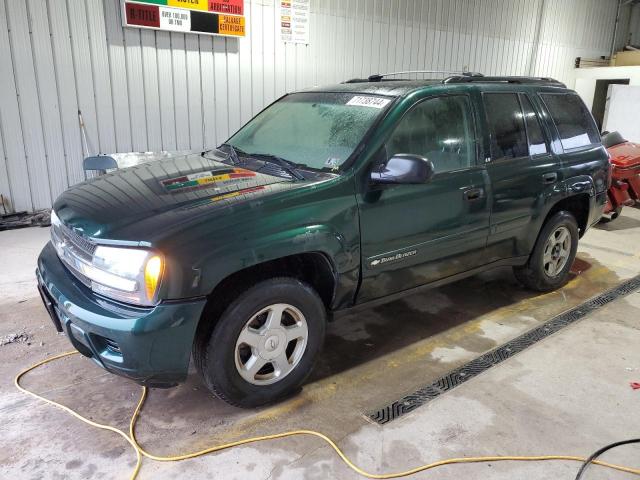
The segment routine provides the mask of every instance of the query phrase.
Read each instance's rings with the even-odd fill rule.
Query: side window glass
[[[548,151],[547,146],[542,131],[538,116],[537,116],[527,95],[520,95],[526,126],[528,136],[529,152],[531,156],[547,153]]]
[[[469,167],[474,164],[475,154],[474,130],[471,110],[469,99],[463,95],[428,98],[412,108],[401,120],[387,142],[387,150],[389,158],[397,153],[406,153],[420,155],[432,161],[434,165],[436,173],[440,173]]]
[[[483,98],[487,115],[491,139],[491,160],[512,159],[529,155],[525,127],[521,108],[517,93],[484,93]]]
[[[594,120],[579,96],[575,94],[541,94],[542,99],[546,105],[560,135],[560,139],[564,149],[577,148],[600,142],[600,138]]]

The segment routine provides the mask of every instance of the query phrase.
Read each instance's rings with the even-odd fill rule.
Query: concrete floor
[[[177,454],[232,440],[298,428],[318,429],[332,437],[364,469],[376,472],[395,471],[451,456],[567,454],[584,456],[612,441],[640,436],[640,390],[632,390],[629,383],[640,379],[640,291],[614,302],[433,401],[384,426],[370,423],[362,414],[399,398],[500,344],[640,272],[640,210],[627,208],[620,219],[591,229],[581,243],[571,282],[559,291],[543,295],[532,294],[519,286],[508,269],[500,269],[331,323],[324,352],[310,382],[292,399],[271,407],[247,411],[229,407],[211,396],[194,373],[184,385],[168,390],[152,390],[138,426],[139,439],[148,451],[161,455]],[[0,478],[126,478],[135,462],[134,453],[119,436],[90,428],[58,410],[19,393],[12,385],[14,375],[21,369],[49,355],[71,349],[65,337],[56,334],[37,295],[33,274],[37,254],[48,238],[47,228],[0,232],[0,335],[27,332],[29,341],[0,346]],[[343,465],[330,448],[316,439],[298,437],[240,447],[202,458],[175,463],[144,462],[140,478],[309,479],[360,479]],[[92,419],[125,429],[141,389],[134,384],[104,372],[79,355],[39,369],[24,379],[26,386],[66,404]],[[546,479],[573,478],[580,464],[568,462],[506,463],[449,466],[415,475],[419,479],[485,478],[490,479]],[[606,454],[605,459],[640,468],[640,446],[626,446]],[[585,479],[624,479],[630,475],[592,467]]]

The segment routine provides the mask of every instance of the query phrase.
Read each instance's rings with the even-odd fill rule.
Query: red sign
[[[208,10],[214,12],[226,14],[240,15],[244,15],[244,0],[208,0]]]
[[[159,8],[156,6],[136,4],[126,3],[126,19],[128,24],[150,27],[160,28],[160,23]]]

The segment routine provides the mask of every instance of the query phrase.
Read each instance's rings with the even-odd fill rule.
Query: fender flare
[[[201,295],[209,295],[224,280],[234,274],[246,269],[265,263],[287,257],[302,254],[322,254],[329,263],[334,276],[334,282],[338,285],[340,275],[351,268],[359,262],[359,248],[354,253],[346,244],[344,237],[327,225],[307,225],[275,232],[261,237],[257,243],[254,238],[250,245],[234,244],[217,249],[205,258],[198,267],[201,271],[201,278],[199,289]]]

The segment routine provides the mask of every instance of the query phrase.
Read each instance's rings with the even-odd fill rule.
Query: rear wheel
[[[534,249],[526,265],[522,267],[514,267],[514,273],[518,280],[528,288],[538,291],[549,291],[559,288],[567,282],[570,270],[576,255],[579,233],[578,226],[574,216],[566,211],[560,211],[547,220],[542,229],[535,244]]]
[[[236,298],[221,315],[209,337],[197,338],[194,348],[194,363],[209,389],[218,397],[230,404],[243,407],[255,407],[280,400],[298,389],[310,373],[316,356],[323,342],[326,318],[324,305],[314,289],[301,281],[291,278],[275,278],[258,283]],[[202,319],[209,322],[216,319]]]

